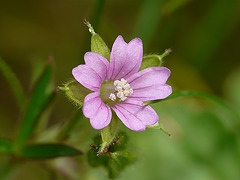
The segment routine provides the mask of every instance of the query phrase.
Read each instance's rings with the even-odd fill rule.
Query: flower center
[[[115,91],[110,94],[109,99],[112,99],[110,100],[114,101],[116,100],[116,96],[122,101],[126,100],[127,96],[132,94],[133,93],[133,89],[131,87],[124,78],[121,78],[121,81],[117,80],[114,81]]]
[[[109,81],[104,81],[101,86],[100,91],[100,96],[104,103],[109,104],[107,105],[112,105],[116,103],[116,102],[123,101],[127,99],[127,96],[131,95],[133,93],[133,89],[131,87],[124,78],[121,78],[121,80]]]

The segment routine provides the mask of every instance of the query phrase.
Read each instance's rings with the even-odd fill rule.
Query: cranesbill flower
[[[122,36],[118,36],[113,45],[110,57],[110,62],[105,58],[99,54],[92,52],[87,52],[84,57],[86,65],[79,65],[72,70],[72,73],[75,79],[84,86],[94,92],[87,95],[84,100],[83,113],[87,118],[90,118],[90,122],[93,128],[97,129],[101,129],[109,125],[112,117],[112,113],[111,109],[114,110],[119,119],[130,129],[136,131],[144,131],[147,125],[152,125],[158,122],[159,117],[155,111],[148,105],[142,107],[142,102],[153,100],[166,98],[168,96],[172,93],[172,88],[165,83],[170,75],[170,70],[164,67],[151,67],[138,72],[142,63],[143,53],[143,47],[141,39],[136,38],[127,43],[124,40]]]

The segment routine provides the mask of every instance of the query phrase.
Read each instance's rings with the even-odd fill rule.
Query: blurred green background
[[[48,56],[54,56],[54,77],[50,85],[55,88],[72,78],[71,69],[83,62],[84,53],[90,50],[90,34],[83,22],[85,18],[90,21],[94,28],[102,37],[110,48],[116,38],[120,33],[127,42],[136,37],[140,37],[143,41],[144,47],[144,54],[163,53],[166,48],[171,48],[173,52],[164,60],[164,65],[173,71],[168,82],[172,85],[174,91],[185,90],[205,91],[219,96],[231,106],[232,111],[209,101],[198,98],[184,97],[159,103],[153,105],[160,117],[162,124],[173,135],[169,137],[158,130],[147,130],[143,132],[133,132],[124,127],[120,127],[129,133],[130,144],[136,149],[139,159],[136,163],[125,170],[118,179],[135,179],[142,180],[149,179],[176,180],[235,180],[240,179],[240,132],[238,128],[240,123],[240,52],[240,0],[54,0],[48,1],[18,0],[0,0],[0,55],[16,74],[23,85],[25,91],[29,96],[35,79]],[[18,160],[12,160],[10,167],[14,167],[9,176],[9,180],[88,179],[107,179],[107,174],[103,168],[89,168],[86,162],[83,167],[77,163],[84,161],[84,157],[74,160],[70,158],[61,158],[50,160],[30,160],[17,164]],[[4,78],[0,72],[0,137],[13,140],[19,128],[19,111],[15,101]],[[45,113],[48,120],[46,127],[50,130],[46,133],[37,132],[35,135],[40,142],[49,142],[56,141],[54,134],[59,124],[66,123],[71,116],[78,111],[64,96],[58,95],[49,111]],[[91,139],[81,145],[80,134],[81,128],[76,127],[73,135],[66,141],[70,144],[87,152]],[[8,160],[8,156],[0,153],[0,168]],[[91,129],[88,120],[84,120],[84,124],[90,129],[90,137],[98,132]]]

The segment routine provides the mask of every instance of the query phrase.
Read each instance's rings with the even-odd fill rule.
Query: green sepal
[[[85,19],[85,24],[88,26],[89,30],[89,31],[92,35],[91,40],[91,51],[99,54],[106,58],[109,62],[110,60],[110,53],[109,49],[106,44],[100,36],[100,35],[97,34],[94,30],[90,23],[86,20]]]
[[[58,87],[58,90],[60,90],[64,92],[65,92],[65,93],[70,100],[74,102],[81,107],[83,106],[84,100],[86,96],[87,95],[92,92],[92,91],[86,88],[77,81],[75,80],[73,80],[67,83],[62,87]]]
[[[112,111],[112,118],[110,124],[106,127],[102,129],[101,130],[102,145],[101,146],[100,152],[103,153],[105,149],[109,146],[115,137],[115,136],[117,132],[119,119],[116,114]]]
[[[152,125],[148,125],[145,127],[152,129],[159,129],[163,132],[169,136],[170,136],[172,135],[168,132],[161,126],[160,122],[159,120],[156,124]]]
[[[170,54],[171,50],[172,49],[166,49],[164,53],[160,55],[148,55],[143,57],[142,64],[139,70],[140,71],[147,68],[152,67],[156,67],[161,66],[162,62],[162,59]]]
[[[140,71],[147,68],[152,67],[154,67],[161,66],[162,62],[162,59],[160,55],[147,55],[149,56],[144,56],[142,62],[141,66],[139,71]]]
[[[96,33],[94,34],[92,34],[91,41],[91,51],[99,54],[106,58],[109,62],[110,60],[110,52],[106,44],[100,36]]]

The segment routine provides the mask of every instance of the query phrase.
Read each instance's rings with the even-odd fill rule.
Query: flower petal
[[[127,55],[127,49],[126,51],[127,45],[127,44],[124,40],[122,36],[118,36],[115,41],[112,47],[112,50],[110,56],[110,64],[108,74],[108,79],[113,79],[113,75],[114,77],[121,69],[123,64],[125,63]]]
[[[146,125],[151,125],[156,124],[159,118],[156,112],[149,106],[143,106],[142,107],[141,102],[129,99],[126,100],[116,105],[112,106],[112,108],[116,113],[117,115],[126,126],[130,129],[134,131],[144,131],[146,127]]]
[[[88,119],[89,118],[95,115],[97,111],[96,111],[100,106],[102,101],[100,97],[99,98],[100,93],[98,92],[94,92],[89,94],[85,97],[84,101],[83,110],[84,117],[85,115]]]
[[[83,108],[83,114],[88,118],[90,118],[90,122],[93,128],[97,129],[101,129],[107,126],[110,122],[112,117],[112,113],[109,106],[103,103],[103,102],[99,96],[99,92],[89,93],[85,98]]]
[[[105,79],[106,78],[109,65],[109,64],[108,60],[99,54],[92,52],[87,52],[84,57],[84,58],[86,65],[93,69],[100,77],[101,78],[101,82],[103,82]]]
[[[110,66],[108,76],[109,79],[121,79],[122,77],[126,78],[130,76],[138,71],[141,65],[143,53],[143,47],[141,39],[137,38],[136,38],[132,40],[127,44],[122,37],[123,36],[118,36],[113,45],[113,46],[110,59]]]
[[[172,90],[171,86],[165,84],[167,80],[170,75],[170,70],[164,67],[152,67],[143,70],[133,75],[127,79],[128,83],[130,84],[133,89],[133,94],[129,95],[128,99],[129,98],[134,98],[135,100],[142,101],[146,101],[165,98],[171,94]]]
[[[109,125],[110,122],[112,117],[112,113],[110,107],[102,102],[100,106],[97,111],[97,112],[94,116],[90,117],[90,122],[93,128],[97,129],[101,129]]]
[[[72,70],[72,73],[75,79],[84,86],[89,89],[93,91],[99,91],[102,81],[101,77],[91,68],[86,65],[80,65],[76,67]]]

